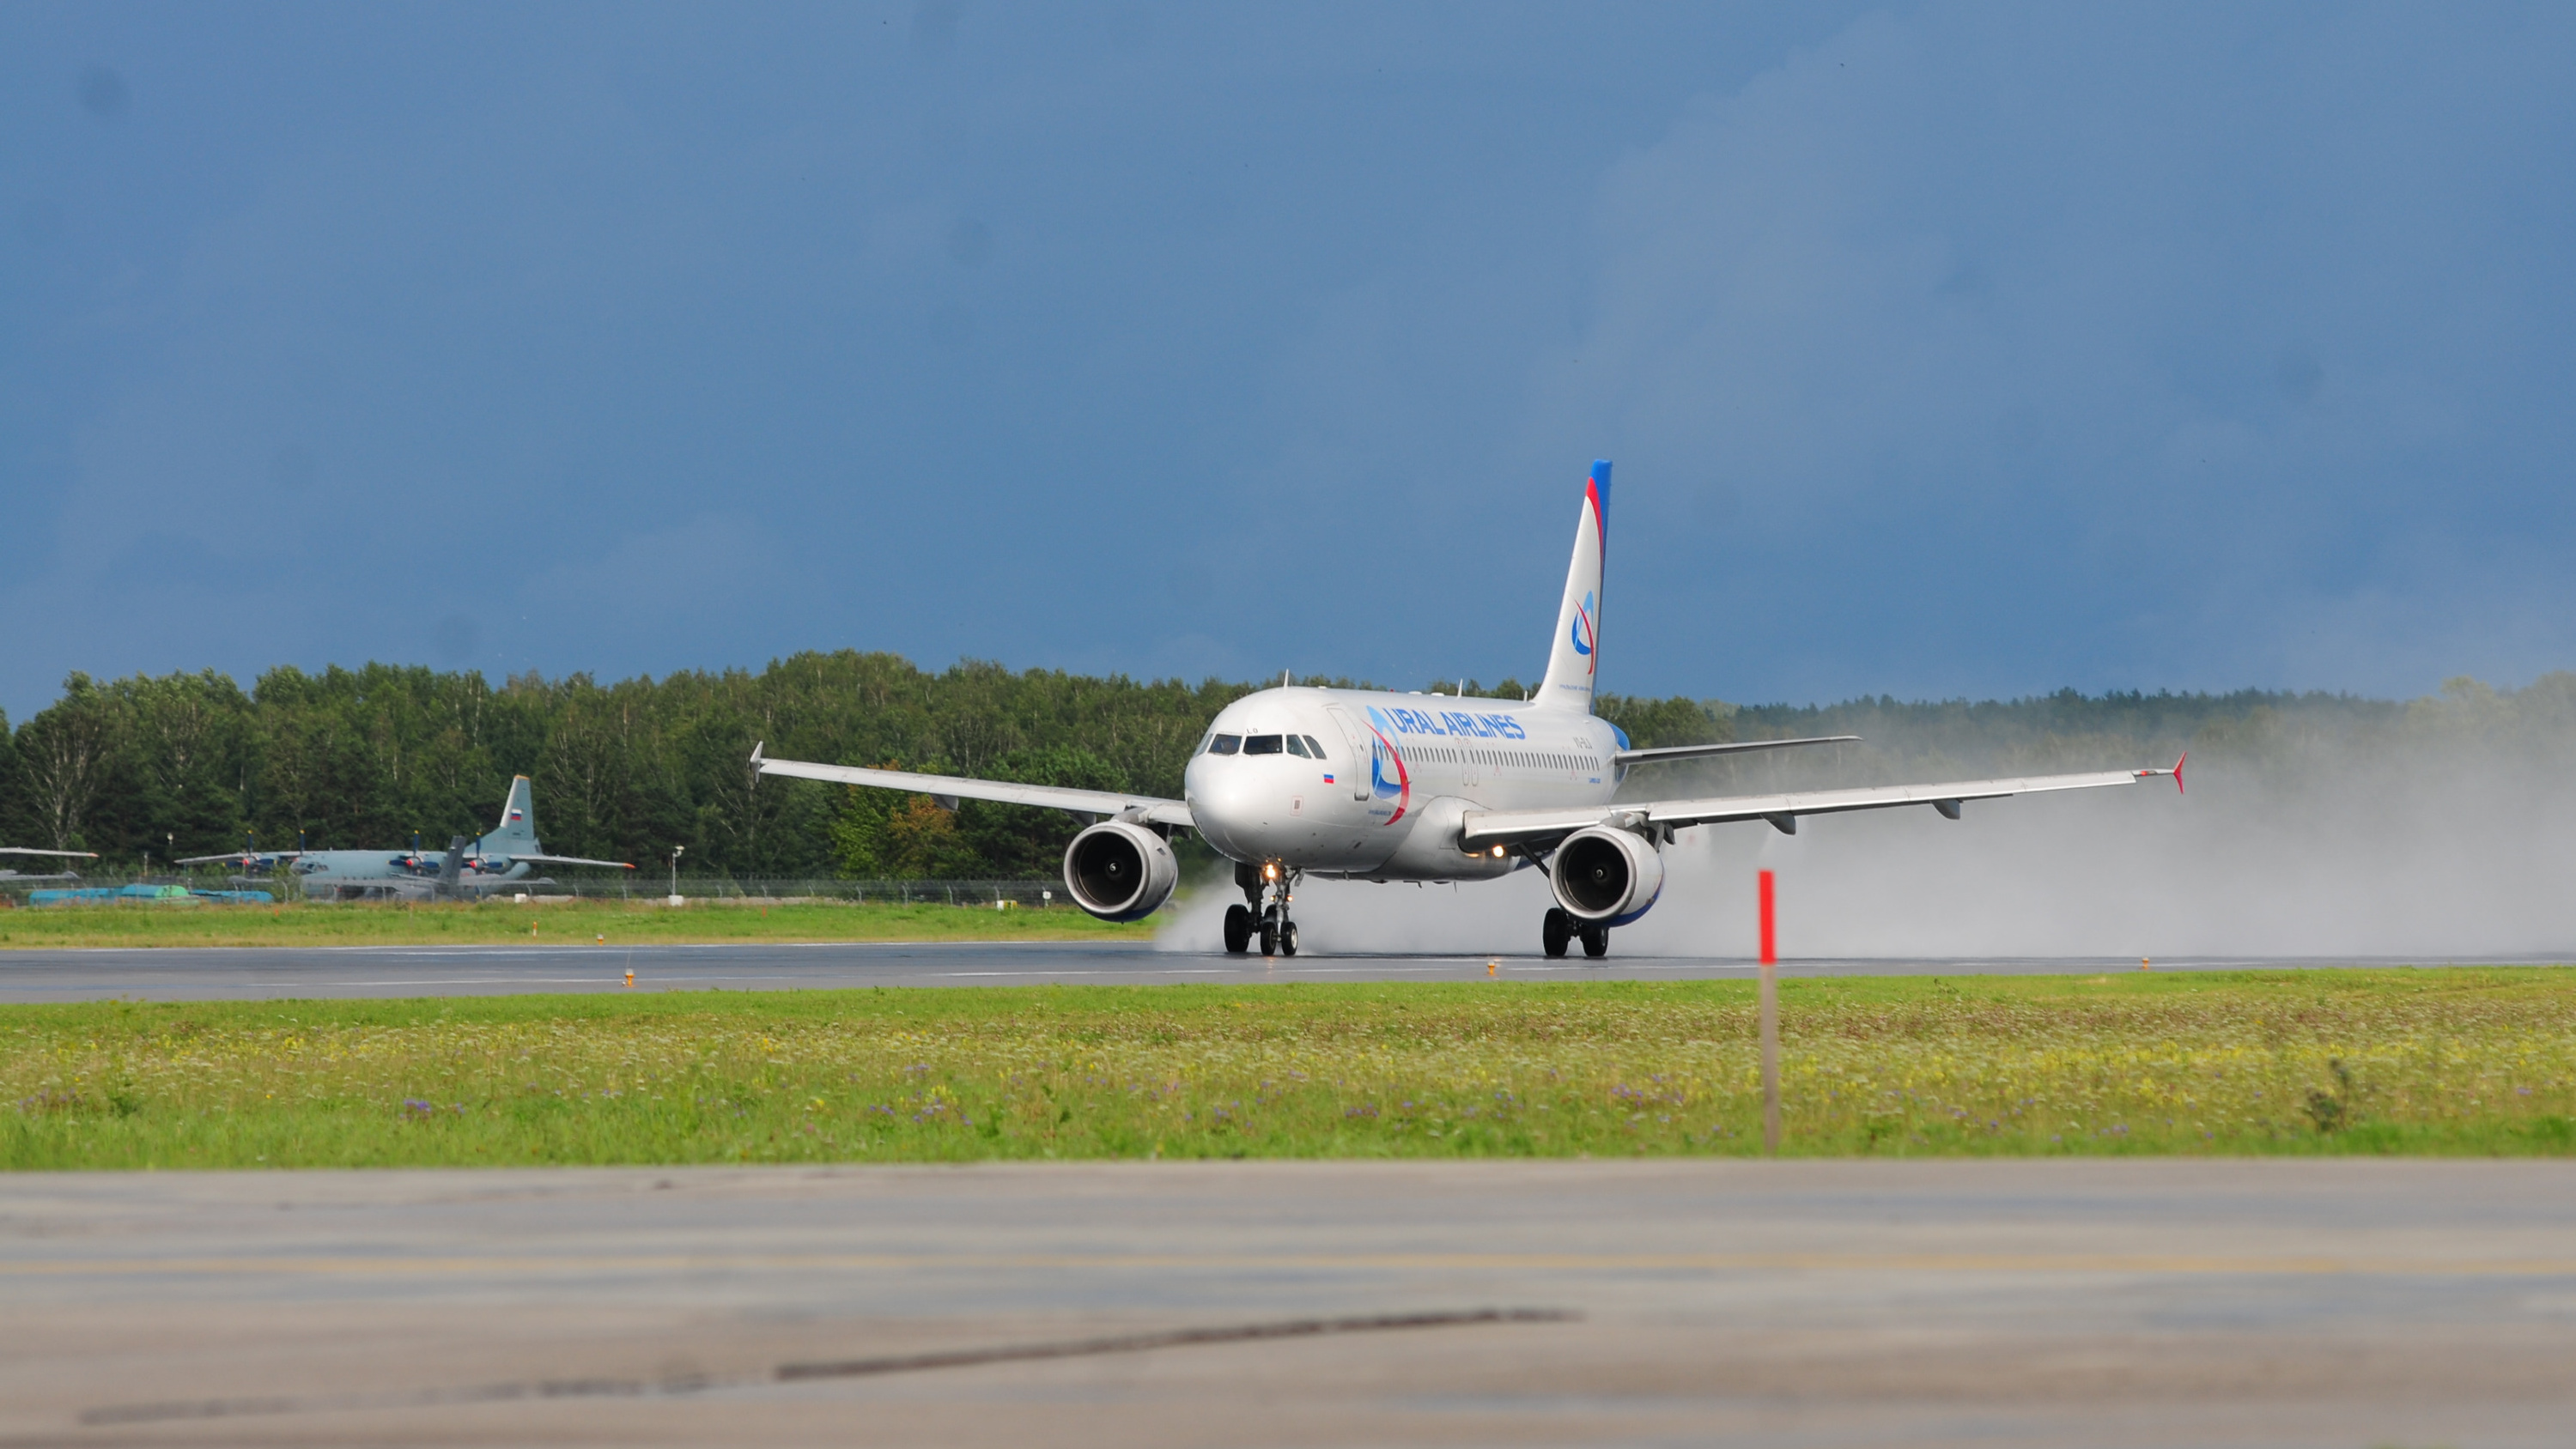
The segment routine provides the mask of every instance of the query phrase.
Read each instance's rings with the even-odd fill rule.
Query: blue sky
[[[74,668],[97,674],[381,660],[620,677],[842,647],[1162,676],[1348,673],[1392,683],[1538,672],[1588,460],[1618,461],[1602,651],[1605,688],[1753,700],[2251,685],[2416,694],[2459,672],[2509,684],[2576,663],[2576,269],[2576,10],[2406,6],[1007,6],[11,5],[0,15],[0,707],[22,719]]]

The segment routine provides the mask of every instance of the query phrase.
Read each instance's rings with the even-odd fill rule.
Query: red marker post
[[[1768,869],[1758,872],[1758,900],[1760,965],[1759,1006],[1760,1064],[1764,1098],[1764,1148],[1766,1155],[1777,1155],[1781,1132],[1778,1048],[1775,894],[1774,873]]]
[[[1758,872],[1759,952],[1760,963],[1767,968],[1776,964],[1775,878],[1773,872],[1766,869]]]

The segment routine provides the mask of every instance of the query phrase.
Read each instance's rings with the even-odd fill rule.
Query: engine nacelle
[[[1624,926],[1645,914],[1657,900],[1664,882],[1664,866],[1655,844],[1630,831],[1596,825],[1569,836],[1556,850],[1550,865],[1550,881],[1557,903],[1580,922],[1605,926]]]
[[[1178,861],[1165,838],[1145,826],[1121,820],[1100,822],[1079,833],[1067,848],[1063,872],[1070,896],[1085,911],[1109,921],[1130,921],[1144,918],[1159,908],[1172,896],[1179,879]]]

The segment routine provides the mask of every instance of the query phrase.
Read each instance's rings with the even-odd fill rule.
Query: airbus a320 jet
[[[752,753],[761,773],[928,794],[951,807],[961,797],[1066,810],[1087,822],[1065,852],[1064,876],[1071,899],[1094,916],[1120,921],[1144,918],[1168,901],[1180,878],[1170,836],[1191,829],[1232,862],[1246,902],[1228,908],[1223,937],[1228,952],[1295,955],[1298,931],[1289,910],[1300,877],[1426,882],[1482,881],[1528,868],[1545,870],[1555,901],[1539,924],[1544,954],[1559,958],[1578,939],[1589,958],[1606,955],[1610,930],[1638,920],[1658,901],[1666,876],[1662,853],[1680,828],[1753,821],[1793,834],[1800,816],[1921,805],[1957,821],[1966,802],[2034,793],[2119,786],[2170,774],[2180,788],[2182,767],[1740,796],[1612,801],[1629,768],[1681,759],[1825,743],[1854,736],[1634,749],[1622,730],[1592,713],[1600,643],[1611,463],[1598,460],[1586,484],[1547,672],[1527,702],[1286,686],[1251,693],[1220,711],[1185,768],[1183,800],[774,759]]]

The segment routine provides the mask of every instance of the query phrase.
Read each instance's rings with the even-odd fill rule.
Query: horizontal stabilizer
[[[591,866],[632,870],[637,868],[632,863],[538,854],[511,853],[504,855],[496,854],[493,858],[507,860],[518,863],[573,866]]]
[[[1830,743],[1854,742],[1862,738],[1856,735],[1719,743],[1618,751],[1614,757],[1617,764],[1632,765]]]

